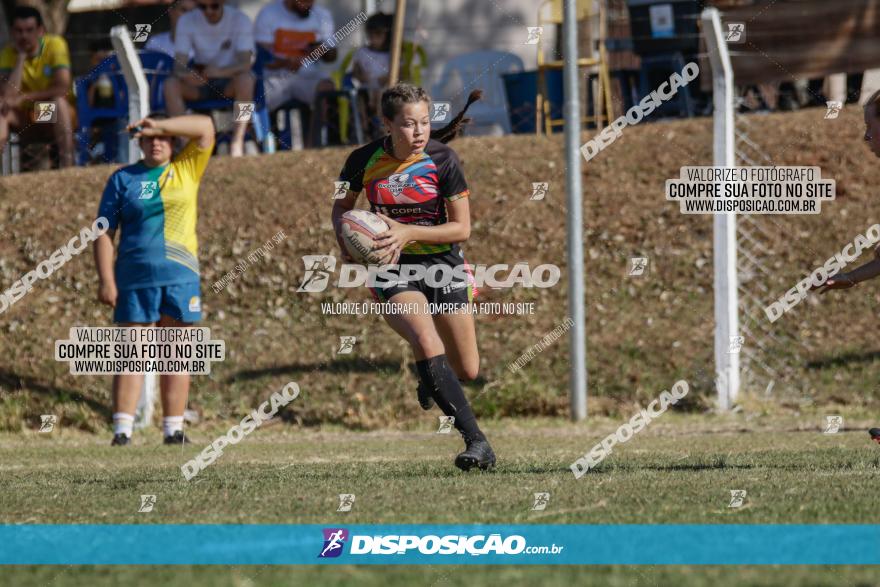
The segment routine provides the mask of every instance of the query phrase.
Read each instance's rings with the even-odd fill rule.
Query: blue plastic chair
[[[78,124],[75,135],[77,165],[86,165],[90,160],[90,146],[93,128],[98,120],[108,120],[113,122],[102,125],[102,141],[105,147],[105,161],[116,161],[119,153],[119,136],[128,120],[128,92],[117,57],[114,55],[107,58],[87,75],[75,80],[75,88]],[[113,107],[93,108],[88,102],[88,89],[100,76],[107,74],[113,86]]]
[[[98,121],[114,121],[101,126],[101,141],[105,146],[104,159],[109,162],[114,161],[122,163],[127,161],[118,160],[120,154],[119,144],[129,119],[128,114],[128,91],[117,56],[114,54],[106,59],[87,75],[79,78],[75,81],[77,105],[78,126],[76,131],[77,151],[77,164],[84,165],[90,161],[90,144],[92,136],[92,129]],[[161,52],[149,51],[141,51],[139,55],[149,87],[149,96],[151,112],[162,112],[165,108],[163,90],[164,82],[173,70],[173,58]],[[108,75],[113,86],[113,107],[93,108],[88,102],[88,89],[103,74]]]
[[[263,152],[269,153],[274,152],[274,145],[270,135],[269,116],[265,100],[265,92],[263,80],[263,71],[265,63],[272,59],[271,53],[258,46],[256,58],[252,70],[255,77],[254,98],[255,105],[254,112],[251,122],[257,142],[263,146]],[[222,97],[221,98],[198,101],[187,101],[186,105],[191,109],[205,111],[227,109],[234,103],[233,99]]]
[[[140,51],[139,55],[147,82],[149,86],[149,97],[151,112],[165,112],[164,87],[164,81],[173,73],[174,58],[164,53],[156,51]]]
[[[469,134],[483,134],[488,131],[499,130],[504,134],[509,134],[511,130],[502,75],[517,72],[522,72],[524,68],[522,59],[511,53],[499,51],[476,51],[452,58],[446,62],[439,80],[434,86],[431,96],[434,101],[448,101],[463,104],[472,90],[483,89],[483,99],[473,104],[468,111],[468,116],[473,121],[468,128]]]

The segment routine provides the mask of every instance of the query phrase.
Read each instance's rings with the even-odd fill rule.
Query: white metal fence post
[[[731,408],[737,397],[740,383],[739,354],[731,351],[732,338],[739,335],[738,304],[736,213],[716,213],[713,217],[715,326],[714,336],[716,379],[719,408],[725,410]],[[725,35],[722,30],[720,14],[716,8],[705,8],[701,17],[713,79],[714,121],[713,165],[719,167],[735,167],[733,73]]]

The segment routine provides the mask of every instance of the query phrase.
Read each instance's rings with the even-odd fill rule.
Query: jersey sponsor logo
[[[152,199],[158,191],[158,181],[141,181],[141,189],[139,199],[146,200]]]
[[[188,307],[190,312],[201,312],[200,296],[192,296],[189,301]]]
[[[377,187],[385,189],[391,192],[394,197],[398,197],[407,187],[418,187],[415,182],[410,181],[410,173],[396,173],[389,176],[386,183],[379,183]]]

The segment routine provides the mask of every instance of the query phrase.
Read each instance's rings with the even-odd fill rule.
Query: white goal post
[[[149,115],[150,110],[148,85],[138,53],[131,38],[131,33],[123,24],[112,28],[110,34],[112,43],[123,73],[128,90],[129,108],[129,123],[133,123]],[[139,429],[151,425],[157,397],[156,388],[157,375],[153,372],[149,372],[144,375],[144,381],[135,416],[134,428]],[[133,138],[125,142],[121,142],[129,163],[135,163],[142,157],[137,140]]]
[[[715,379],[719,410],[729,410],[737,399],[740,383],[740,369],[738,348],[733,352],[734,342],[739,335],[736,218],[735,213],[716,213],[713,217],[714,305],[715,328],[714,333]],[[722,28],[720,13],[716,8],[707,8],[702,12],[701,19],[713,81],[713,165],[717,167],[732,167],[736,165],[734,134],[734,98],[733,73],[725,34]]]

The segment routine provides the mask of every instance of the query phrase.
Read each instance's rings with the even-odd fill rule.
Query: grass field
[[[411,353],[376,316],[336,316],[322,313],[320,303],[369,300],[366,290],[327,289],[326,295],[296,293],[304,273],[301,257],[336,250],[329,219],[332,188],[348,149],[326,149],[241,159],[215,158],[209,165],[200,190],[199,235],[205,323],[230,349],[225,363],[214,366],[211,377],[196,377],[191,402],[205,420],[230,421],[264,397],[265,390],[294,379],[315,392],[296,407],[296,420],[310,426],[331,423],[358,430],[406,429],[415,423],[410,401],[417,382],[410,369]],[[684,215],[663,196],[665,180],[679,175],[680,167],[711,162],[711,119],[702,118],[635,126],[584,168],[584,200],[588,353],[593,413],[617,416],[633,401],[646,402],[671,381],[687,376],[693,385],[692,409],[712,405],[712,378],[693,375],[712,364],[712,222],[709,216]],[[557,263],[563,278],[554,288],[483,291],[486,301],[535,302],[533,315],[483,315],[476,318],[482,373],[472,390],[479,413],[497,416],[567,416],[568,342],[565,336],[515,374],[506,367],[565,319],[567,283],[563,153],[561,136],[466,137],[453,143],[464,164],[472,194],[473,232],[464,249],[471,263]],[[874,188],[880,181],[880,168],[864,147],[861,109],[848,106],[835,121],[823,121],[824,108],[752,117],[752,136],[778,165],[816,165],[837,182],[837,200],[825,206],[820,216],[775,216],[767,229],[774,238],[767,263],[771,276],[742,275],[744,287],[762,303],[769,303],[876,221]],[[89,252],[76,257],[0,316],[0,430],[12,432],[38,427],[40,414],[55,414],[63,425],[98,433],[108,423],[109,383],[106,377],[70,377],[67,366],[53,360],[53,341],[66,336],[71,325],[109,325],[110,313],[96,302],[93,264]],[[774,382],[766,410],[793,414],[808,402],[834,409],[841,404],[878,410],[880,366],[874,317],[880,297],[873,282],[851,292],[812,297],[772,325],[774,337],[756,358],[774,364],[780,378],[746,386],[745,393],[761,395]],[[112,165],[0,178],[0,279],[10,285],[90,222]],[[218,294],[210,286],[281,229],[288,238]],[[639,280],[625,276],[630,256],[649,256],[649,274]],[[357,336],[356,352],[346,358],[333,354],[342,335]],[[551,184],[545,201],[529,201],[533,181]],[[64,194],[59,198],[34,198],[33,193]]]
[[[819,420],[734,415],[697,417],[667,414],[618,450],[595,471],[576,481],[567,465],[621,423],[607,418],[576,426],[542,419],[488,424],[499,458],[496,472],[463,474],[450,465],[459,439],[430,432],[427,416],[423,431],[356,433],[342,430],[306,431],[286,425],[268,426],[232,448],[193,481],[185,482],[178,467],[224,430],[205,427],[191,431],[197,443],[191,448],[162,447],[158,431],[146,431],[127,449],[110,449],[107,438],[64,429],[50,433],[0,436],[0,517],[4,523],[460,523],[701,523],[880,523],[876,486],[880,464],[880,448],[870,442],[864,430],[870,421],[848,417],[845,430],[835,435],[822,435]],[[497,569],[295,569],[246,567],[226,569],[185,569],[178,577],[166,570],[149,571],[150,581],[171,585],[305,584],[320,574],[320,584],[457,584],[482,585],[508,579],[514,584],[583,584],[585,577],[607,585],[874,585],[880,578],[880,571],[868,569],[751,568],[743,574],[721,568]],[[99,582],[124,584],[144,571],[125,568],[21,568],[5,575],[16,584],[72,585]],[[531,511],[534,491],[552,494],[545,512]],[[352,512],[336,512],[340,492],[357,495]],[[153,513],[137,513],[142,493],[158,496]],[[732,488],[748,491],[743,507],[728,508]]]

